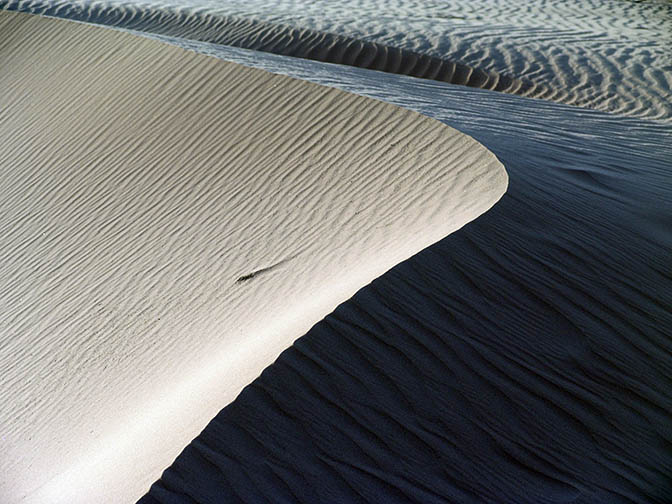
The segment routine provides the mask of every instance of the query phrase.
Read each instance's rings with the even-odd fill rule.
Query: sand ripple
[[[284,1],[270,3],[256,0],[220,3],[206,0],[190,1],[187,6],[168,2],[140,3],[0,0],[0,8],[38,13],[140,30],[194,40],[217,43],[334,63],[351,65],[517,94],[621,114],[669,121],[672,117],[672,6],[665,2],[525,0],[467,2],[460,0],[437,2],[355,0],[343,2],[315,1],[308,2]]]
[[[0,8],[33,13],[123,28],[176,38],[243,48],[324,62],[347,65],[467,86],[529,96],[547,96],[552,93],[547,89],[523,79],[516,79],[502,73],[490,73],[452,60],[397,47],[319,31],[248,19],[204,13],[190,10],[94,3],[83,6],[75,3],[46,4],[35,2],[11,2],[0,3]]]

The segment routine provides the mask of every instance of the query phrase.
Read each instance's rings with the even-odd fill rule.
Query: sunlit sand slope
[[[139,496],[201,428],[288,345],[338,304],[386,270],[467,223],[492,206],[507,188],[507,174],[495,156],[474,140],[434,120],[382,102],[224,62],[119,31],[5,11],[0,14],[0,134],[4,142],[0,154],[0,313],[0,420],[3,452],[0,462],[0,501],[5,502],[127,502]]]
[[[164,473],[142,504],[200,502],[328,502],[505,504],[669,504],[672,493],[672,213],[672,128],[658,123],[507,95],[388,76],[384,80],[355,68],[329,78],[345,87],[409,106],[450,123],[486,144],[506,166],[511,185],[499,203],[478,219],[401,264],[358,292],[301,338],[215,418]]]

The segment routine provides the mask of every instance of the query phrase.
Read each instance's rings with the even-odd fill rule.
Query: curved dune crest
[[[0,377],[0,423],[3,427],[0,493],[4,502],[67,502],[123,502],[139,496],[199,430],[288,345],[333,308],[383,272],[487,211],[507,189],[507,174],[494,155],[470,137],[427,117],[381,102],[210,58],[123,32],[24,14],[1,12],[0,125],[2,148],[0,303],[2,309],[0,361],[6,371]]]

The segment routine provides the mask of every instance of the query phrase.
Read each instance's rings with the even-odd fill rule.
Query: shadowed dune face
[[[506,164],[511,187],[491,211],[376,279],[309,331],[213,419],[152,488],[141,504],[227,501],[256,503],[271,500],[294,502],[476,503],[669,504],[672,491],[672,243],[671,128],[649,121],[628,119],[549,103],[463,89],[442,93],[430,82],[424,92],[404,79],[391,77],[375,89],[375,79],[359,71],[347,87],[402,102],[447,121],[483,142]]]
[[[430,118],[382,102],[232,64],[115,30],[18,13],[0,12],[0,135],[1,198],[0,331],[2,457],[0,461],[0,501],[5,502],[126,502],[138,497],[205,424],[288,345],[341,302],[383,272],[488,210],[507,188],[507,174],[494,155],[471,138]]]
[[[43,1],[0,0],[0,8],[21,10],[139,30],[174,37],[173,43],[190,40],[229,45],[279,54],[381,70],[543,99],[621,114],[669,121],[672,116],[672,54],[672,7],[669,2],[634,2],[607,0],[512,0],[505,2],[493,0],[455,0],[436,2],[351,0],[338,2],[285,0],[271,3],[259,0],[229,1],[190,0],[186,5],[165,0],[146,3]]]

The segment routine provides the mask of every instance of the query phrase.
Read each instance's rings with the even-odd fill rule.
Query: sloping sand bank
[[[449,123],[481,141],[504,162],[511,181],[506,194],[489,212],[370,283],[308,332],[225,408],[162,476],[143,503],[300,501],[305,502],[588,504],[669,504],[672,493],[672,208],[672,127],[658,123],[513,96],[354,69],[336,72],[311,62],[301,73],[415,109]]]
[[[384,271],[460,227],[491,207],[507,188],[507,175],[495,156],[471,138],[436,121],[378,101],[228,63],[118,31],[4,11],[0,15],[0,132],[2,136],[0,198],[0,312],[0,394],[3,456],[0,462],[1,502],[126,502],[138,497],[206,423],[287,346],[333,308]]]

